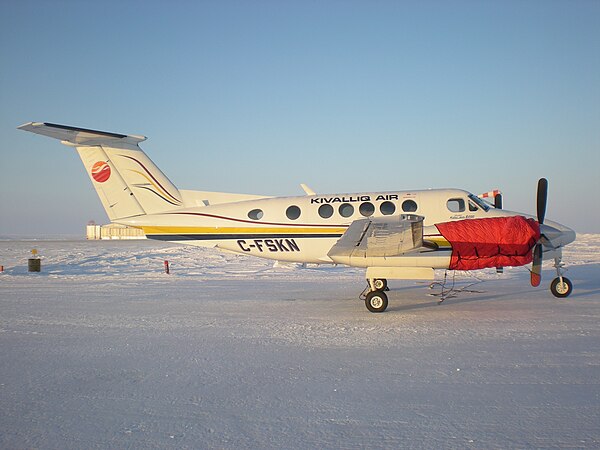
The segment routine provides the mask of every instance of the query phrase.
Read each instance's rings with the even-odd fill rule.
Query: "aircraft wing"
[[[347,264],[348,258],[387,257],[402,255],[423,246],[423,217],[410,214],[403,214],[398,216],[383,217],[362,219],[354,221],[334,246],[330,249],[328,256],[335,262]]]

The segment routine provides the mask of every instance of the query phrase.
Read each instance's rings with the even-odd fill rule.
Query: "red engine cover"
[[[521,266],[531,263],[533,258],[533,249],[540,237],[539,223],[533,219],[527,219],[521,215],[511,217],[502,217],[478,219],[471,219],[442,223],[435,226],[452,247],[452,254],[449,268],[455,270],[471,270],[494,267]]]

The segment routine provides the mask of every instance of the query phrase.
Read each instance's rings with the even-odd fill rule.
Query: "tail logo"
[[[91,175],[93,179],[97,182],[101,183],[105,182],[110,178],[111,172],[110,166],[106,162],[102,161],[97,161],[93,166],[91,170]]]

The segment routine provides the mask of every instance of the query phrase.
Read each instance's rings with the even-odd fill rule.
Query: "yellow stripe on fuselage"
[[[428,241],[433,242],[439,246],[440,248],[451,247],[450,243],[444,238],[442,237],[426,237],[425,239]]]
[[[141,227],[145,234],[173,234],[177,235],[194,234],[237,234],[247,234],[251,235],[262,234],[268,235],[271,234],[304,234],[313,234],[317,236],[321,234],[343,234],[347,228],[299,227],[167,227]]]

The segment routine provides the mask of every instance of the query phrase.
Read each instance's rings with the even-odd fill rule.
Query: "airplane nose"
[[[576,240],[576,235],[575,231],[565,226],[555,222],[547,221],[545,223],[540,225],[540,231],[543,236],[545,236],[548,241],[550,241],[551,246],[555,248],[561,247],[567,245],[572,242]]]

